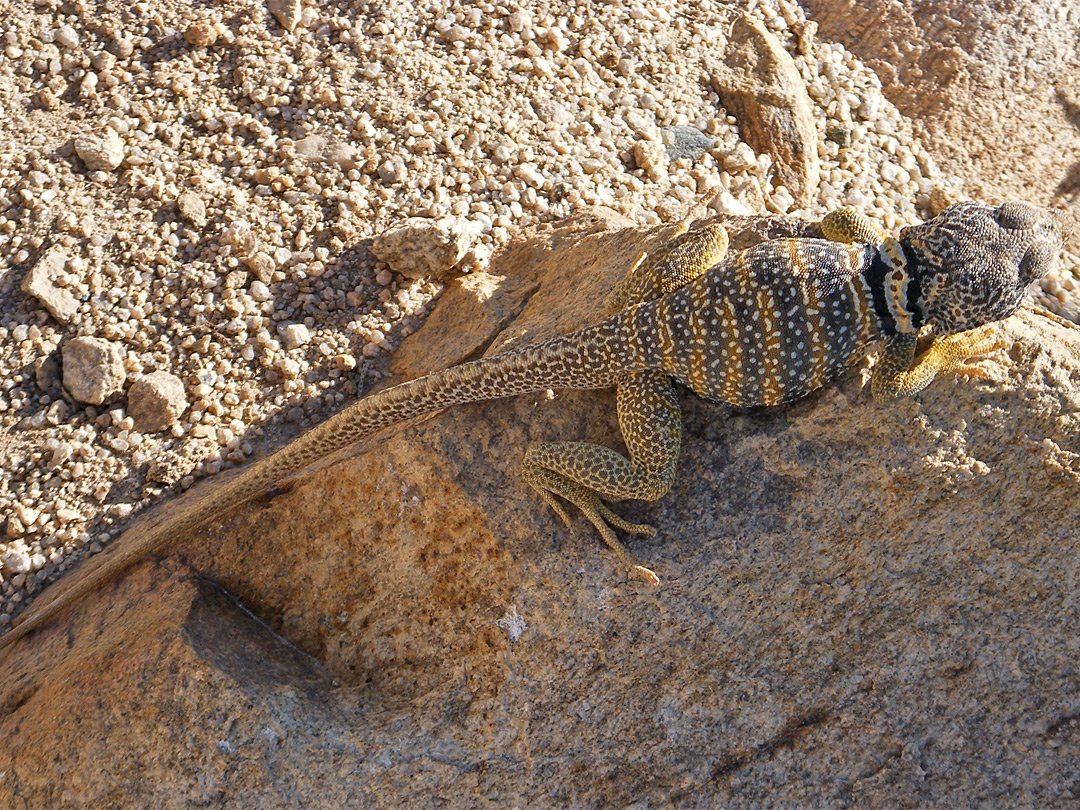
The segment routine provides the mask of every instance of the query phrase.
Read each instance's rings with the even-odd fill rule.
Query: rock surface
[[[517,476],[528,443],[559,438],[618,443],[612,392],[559,392],[462,407],[400,430],[236,513],[89,598],[54,627],[26,639],[0,665],[0,804],[7,806],[189,807],[197,804],[326,807],[676,806],[681,807],[825,806],[1059,805],[1070,800],[1080,759],[1077,694],[1080,480],[1080,329],[1026,312],[1001,327],[1010,348],[982,361],[988,381],[939,380],[918,397],[885,409],[874,404],[865,385],[867,364],[824,391],[790,407],[738,414],[685,395],[686,440],[675,490],[658,504],[621,504],[621,514],[657,525],[658,536],[627,543],[664,581],[658,590],[630,581],[580,516],[569,532]],[[475,327],[467,355],[541,339],[584,324],[619,274],[650,241],[642,231],[605,230],[603,219],[586,219],[546,232],[506,253],[491,270],[534,291],[514,299],[512,320]],[[429,325],[409,340],[435,352],[445,338]],[[198,490],[155,511],[162,517],[199,496]]]

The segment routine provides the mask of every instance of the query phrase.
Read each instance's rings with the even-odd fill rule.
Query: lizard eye
[[[1033,227],[1039,218],[1039,211],[1035,206],[1021,201],[1008,201],[997,208],[996,218],[999,224],[1006,229],[1027,229]]]

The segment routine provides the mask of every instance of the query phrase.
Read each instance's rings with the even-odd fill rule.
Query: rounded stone
[[[281,331],[282,339],[286,350],[291,350],[307,344],[311,339],[310,331],[305,324],[299,323],[286,325]]]
[[[106,129],[103,134],[88,133],[77,138],[74,143],[75,150],[79,157],[91,171],[110,171],[117,168],[123,161],[125,156],[124,144],[118,133],[111,129]]]
[[[0,559],[4,572],[10,575],[16,575],[28,572],[32,569],[32,561],[28,548],[20,540],[10,544],[4,553],[0,555]]]
[[[126,372],[123,361],[123,353],[119,344],[105,339],[88,337],[78,337],[67,342],[62,349],[63,375],[63,385],[75,400],[98,406],[120,395],[126,380]]]
[[[205,22],[194,22],[184,32],[184,38],[187,43],[195,47],[210,47],[216,42],[217,36],[217,32],[212,24]]]
[[[166,430],[173,426],[188,407],[183,382],[173,374],[163,371],[156,371],[146,375],[133,383],[128,392],[128,415],[132,418],[136,430],[142,433],[151,433]]]

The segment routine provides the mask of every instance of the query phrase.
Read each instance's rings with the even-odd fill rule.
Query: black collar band
[[[906,309],[910,313],[913,325],[917,330],[923,326],[924,318],[921,303],[923,293],[922,284],[922,269],[920,265],[919,258],[915,251],[906,240],[900,240],[900,244],[905,256],[905,268],[908,279],[908,284],[906,292]]]
[[[884,287],[885,281],[889,268],[883,257],[880,248],[874,248],[872,260],[870,266],[865,273],[865,277],[871,292],[874,310],[877,316],[882,334],[886,337],[896,335],[896,324],[888,306]]]

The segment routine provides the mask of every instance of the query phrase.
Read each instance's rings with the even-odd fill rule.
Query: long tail
[[[621,372],[645,369],[647,361],[628,357],[637,349],[628,345],[621,315],[597,325],[533,346],[449,368],[364,397],[272,455],[213,490],[181,513],[122,545],[89,570],[49,589],[0,641],[0,651],[52,619],[56,615],[142,559],[173,542],[181,540],[194,529],[246,501],[271,489],[274,485],[320,459],[400,422],[453,405],[506,397],[553,388],[602,388],[612,386]],[[621,358],[617,367],[612,358]]]

